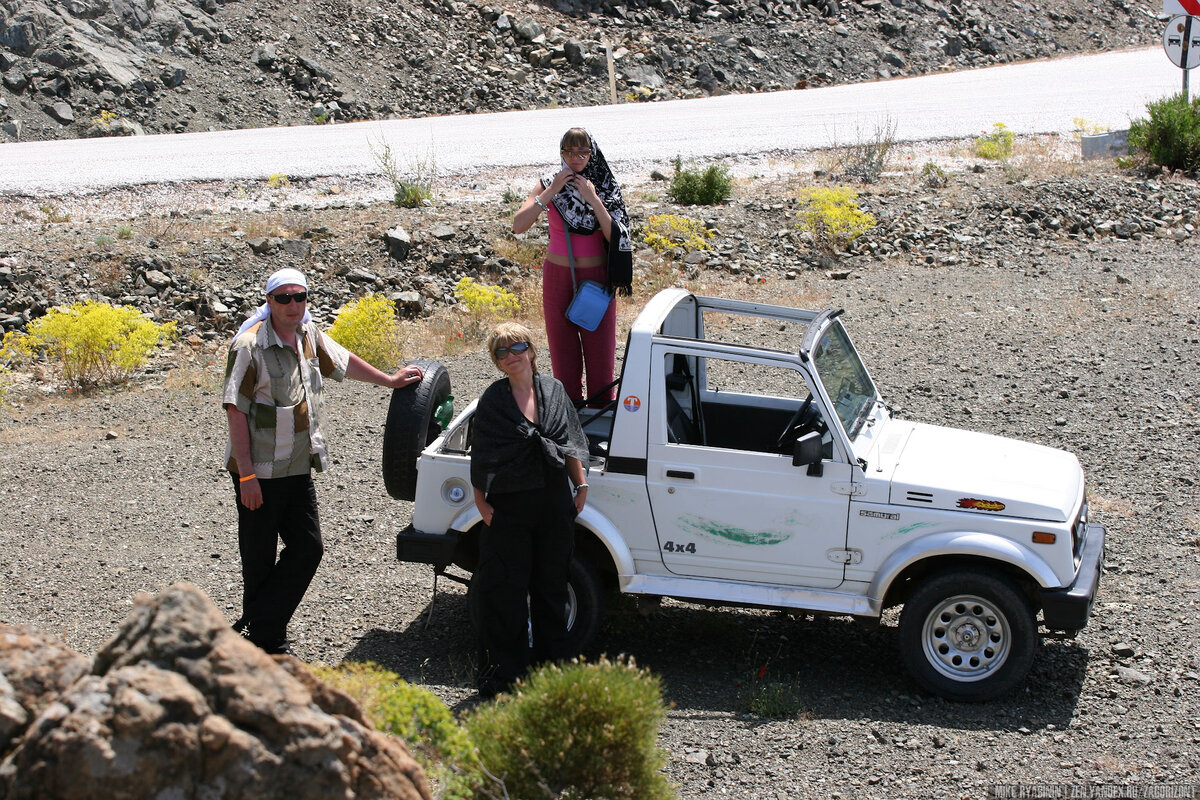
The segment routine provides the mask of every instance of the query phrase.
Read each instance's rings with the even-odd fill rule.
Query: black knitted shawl
[[[539,421],[536,425],[525,418],[513,397],[508,377],[495,381],[481,396],[472,421],[471,446],[471,484],[487,493],[500,493],[544,487],[546,468],[564,468],[567,457],[574,457],[586,464],[588,460],[588,444],[578,419],[574,405],[567,395],[561,381],[535,373],[534,382]]]

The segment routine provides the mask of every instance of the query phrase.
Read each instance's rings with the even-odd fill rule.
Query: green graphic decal
[[[723,524],[691,515],[685,515],[679,518],[681,529],[690,529],[701,535],[737,544],[756,545],[774,545],[779,544],[791,538],[791,533],[772,531],[749,531],[739,527]]]

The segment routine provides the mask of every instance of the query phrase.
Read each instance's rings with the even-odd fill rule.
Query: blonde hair
[[[529,356],[533,373],[537,373],[536,356],[536,347],[533,342],[533,332],[523,324],[512,321],[505,321],[498,324],[489,335],[487,342],[487,352],[494,365],[499,369],[500,365],[495,356],[496,348],[513,344],[519,342],[530,342]]]
[[[576,127],[568,130],[563,136],[560,142],[560,150],[570,148],[586,148],[591,149],[592,145],[591,137],[584,128]]]

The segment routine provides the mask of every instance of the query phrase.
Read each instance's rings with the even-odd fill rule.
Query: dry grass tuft
[[[1106,515],[1110,514],[1122,518],[1130,518],[1134,516],[1135,510],[1133,503],[1125,498],[1115,497],[1107,497],[1092,493],[1089,498],[1089,504],[1091,509]]]
[[[493,244],[493,250],[496,255],[520,266],[524,272],[529,273],[540,269],[546,257],[547,249],[545,244],[524,239],[519,239],[512,235],[496,240]]]

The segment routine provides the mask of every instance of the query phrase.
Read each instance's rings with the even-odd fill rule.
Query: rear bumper
[[[1083,553],[1074,583],[1066,588],[1040,591],[1043,614],[1043,624],[1048,630],[1075,632],[1086,626],[1097,593],[1099,582],[1103,569],[1104,548],[1106,531],[1103,526],[1093,523],[1087,525]]]
[[[438,566],[446,566],[455,562],[455,555],[459,540],[459,534],[453,530],[442,534],[432,534],[419,532],[411,524],[396,535],[398,561],[430,564]]]

